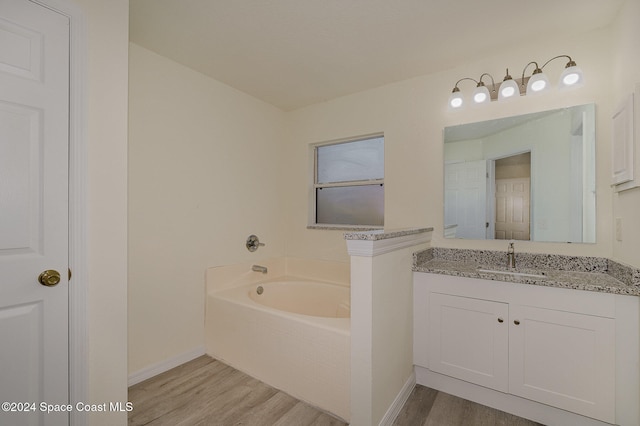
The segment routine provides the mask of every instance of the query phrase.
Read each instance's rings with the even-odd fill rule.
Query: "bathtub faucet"
[[[251,269],[256,272],[260,272],[264,274],[265,274],[268,272],[267,267],[262,266],[258,265],[252,265],[252,267]]]

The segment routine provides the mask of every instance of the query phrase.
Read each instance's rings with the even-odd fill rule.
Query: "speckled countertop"
[[[345,233],[344,236],[345,240],[361,240],[374,241],[405,236],[433,231],[433,226],[428,228],[411,228],[388,230],[382,230],[384,229],[370,231]]]
[[[506,251],[454,249],[433,247],[414,254],[413,271],[509,282],[628,295],[640,296],[640,270],[605,258],[527,253],[516,253],[516,272],[533,275],[532,276],[514,275],[507,273],[498,273],[501,271],[508,272],[506,265]],[[498,272],[481,271],[481,269],[489,270]]]

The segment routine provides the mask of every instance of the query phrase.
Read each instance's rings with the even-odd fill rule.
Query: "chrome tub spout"
[[[265,274],[268,272],[267,267],[262,266],[258,265],[253,265],[251,269],[256,272],[260,272],[264,274]]]

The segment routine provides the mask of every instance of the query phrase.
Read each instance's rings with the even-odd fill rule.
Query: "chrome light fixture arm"
[[[454,88],[452,92],[455,92],[459,91],[458,84],[463,81],[466,80],[468,80],[472,81],[477,84],[479,83],[478,80],[473,79],[473,78],[466,77],[460,79],[455,83]]]
[[[552,61],[559,58],[567,58],[569,61],[566,66],[567,67],[574,66],[576,65],[575,61],[573,61],[571,57],[567,55],[560,55],[552,58],[545,62],[541,68],[542,69],[544,69],[545,66]]]
[[[492,86],[492,91],[495,92],[496,90],[495,86],[495,82],[492,76],[488,73],[484,73],[480,76],[479,83],[485,84],[482,82],[482,78],[485,76],[489,76],[490,80],[491,78]]]
[[[529,62],[523,69],[521,79],[521,84],[524,85],[525,79],[525,73],[528,67],[533,64],[535,65],[535,68],[532,74],[533,75],[537,74],[542,72],[542,70],[539,66],[537,62],[533,61],[531,62]]]

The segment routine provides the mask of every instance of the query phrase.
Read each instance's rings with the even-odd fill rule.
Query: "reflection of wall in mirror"
[[[593,117],[594,105],[585,105],[537,115],[533,120],[519,122],[510,127],[499,129],[492,134],[478,138],[446,142],[444,147],[446,175],[451,173],[452,164],[485,161],[490,167],[491,161],[531,151],[530,172],[531,176],[530,191],[530,225],[531,239],[536,241],[595,242],[595,136],[593,123],[585,117]],[[476,202],[462,200],[464,192],[445,188],[445,225],[450,225],[470,215],[464,208]],[[484,201],[488,211],[483,219],[490,223],[489,228],[493,228],[495,215],[492,182],[488,182],[489,187],[487,194],[491,201]],[[486,237],[470,237],[459,229],[455,237],[482,239]],[[455,193],[456,200],[449,201],[447,196]],[[454,205],[464,210],[460,212],[453,212]],[[489,232],[488,238],[495,238],[495,233]],[[472,123],[477,129],[483,123]]]

